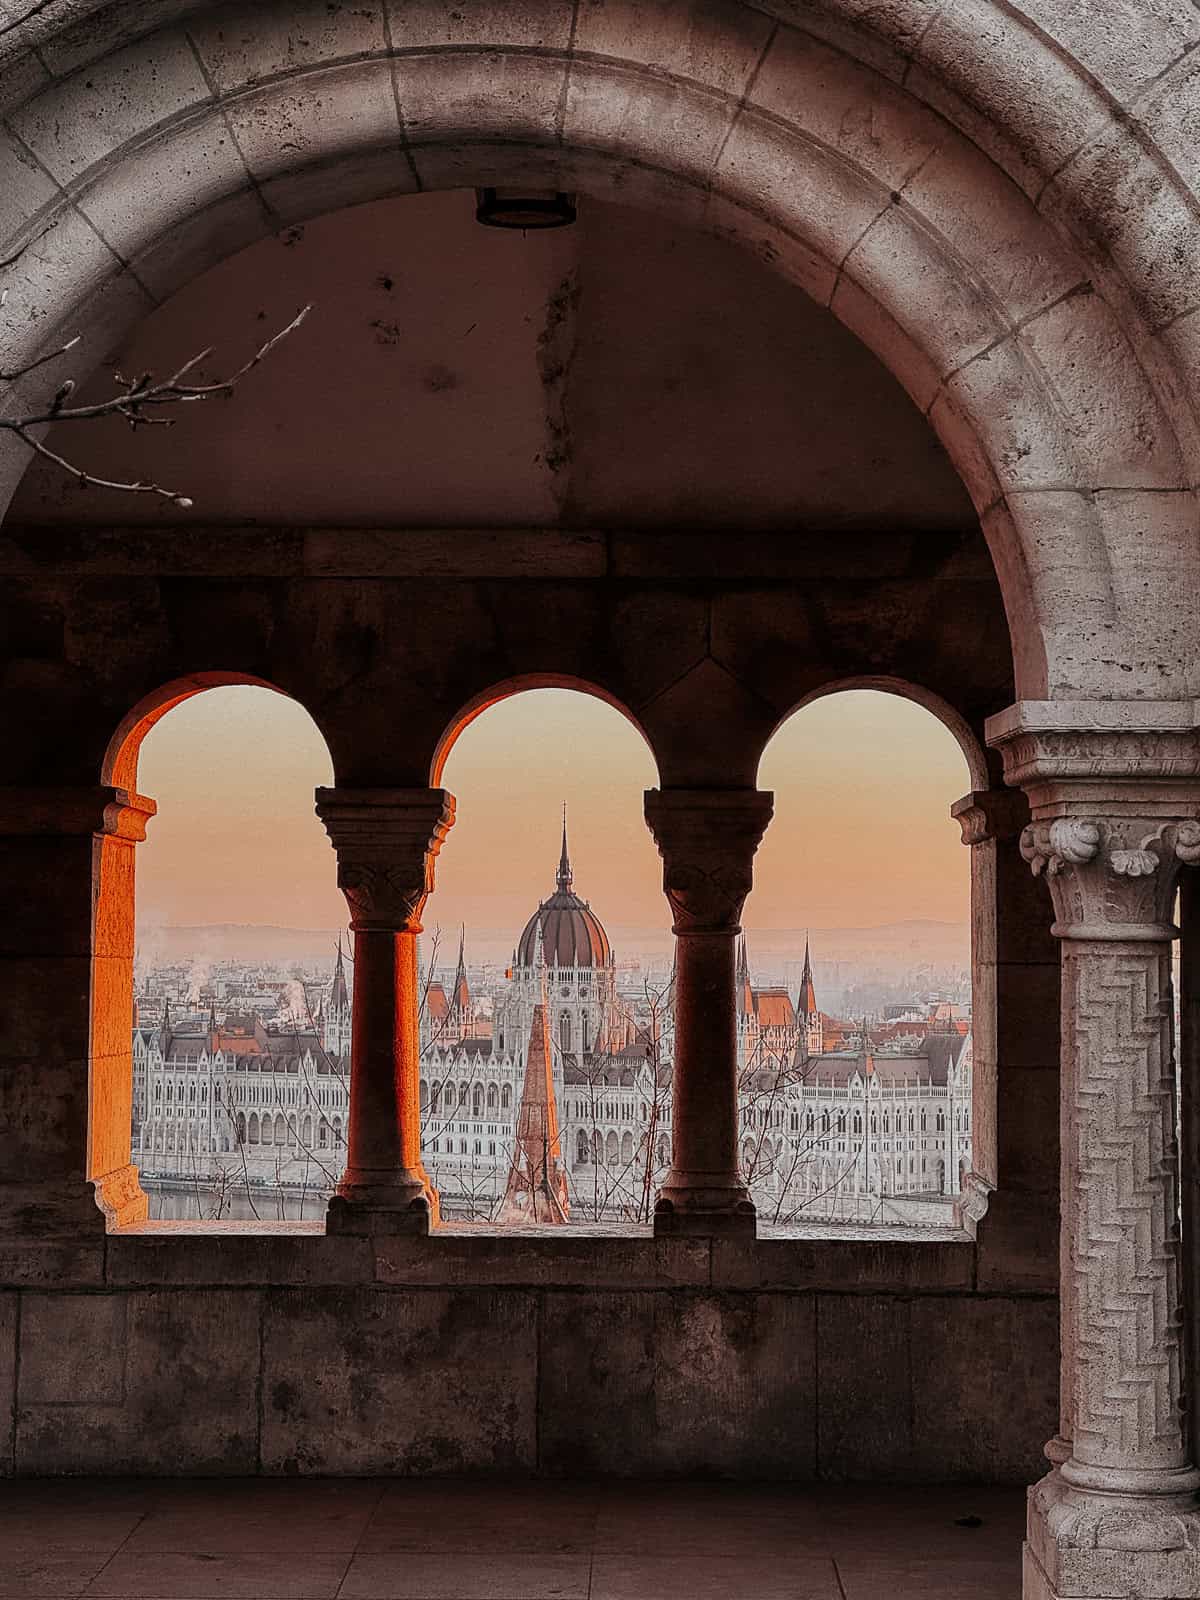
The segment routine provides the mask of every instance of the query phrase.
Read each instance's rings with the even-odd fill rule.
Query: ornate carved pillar
[[[656,1233],[754,1232],[755,1210],[738,1167],[738,1104],[734,941],[739,932],[742,905],[752,886],[752,859],[773,812],[773,795],[753,790],[650,790],[645,794],[645,816],[664,862],[663,887],[671,907],[676,946],[672,1164],[659,1195],[655,1215]]]
[[[1186,1349],[1179,1227],[1180,1184],[1171,984],[1172,905],[1180,866],[1200,861],[1200,746],[1192,729],[1179,726],[1180,708],[1128,708],[1025,705],[993,720],[988,736],[1003,749],[1007,776],[1029,794],[1033,819],[1021,836],[1021,854],[1051,889],[1062,962],[1061,1108],[1062,1429],[1047,1450],[1053,1470],[1031,1491],[1025,1565],[1025,1600],[1102,1596],[1170,1597],[1200,1594],[1200,1475],[1194,1464],[1186,1402]]]
[[[0,788],[0,878],[13,913],[0,937],[0,1128],[0,1236],[38,1238],[94,1233],[144,1220],[148,1204],[130,1160],[134,927],[134,849],[156,808],[153,801],[123,789],[100,787]]]
[[[339,883],[349,907],[355,947],[347,1166],[328,1212],[328,1231],[352,1233],[426,1233],[437,1218],[437,1197],[421,1162],[420,1143],[417,942],[424,904],[434,885],[434,861],[454,820],[455,799],[445,790],[317,789],[317,810],[335,846]]]

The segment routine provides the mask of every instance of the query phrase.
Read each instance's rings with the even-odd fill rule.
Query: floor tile
[[[141,1521],[141,1512],[125,1510],[77,1510],[69,1504],[22,1506],[7,1501],[7,1485],[0,1503],[0,1572],[6,1559],[52,1547],[60,1553],[97,1551],[112,1555]]]
[[[43,1545],[40,1551],[19,1552],[0,1549],[0,1600],[73,1600],[82,1593],[109,1559],[108,1553],[66,1553]]]
[[[191,1496],[175,1495],[149,1511],[133,1532],[126,1547],[129,1552],[202,1550],[206,1553],[279,1552],[352,1553],[366,1528],[382,1491],[375,1483],[349,1481],[341,1484],[325,1480],[310,1484],[271,1483],[260,1491],[254,1486],[237,1485],[205,1486]]]
[[[398,1556],[359,1554],[353,1559],[338,1600],[587,1600],[591,1559],[588,1555],[500,1554],[491,1557],[460,1553],[435,1554],[421,1553]]]
[[[907,1561],[871,1561],[856,1553],[837,1560],[837,1568],[846,1600],[965,1600],[1019,1600],[1021,1589],[1020,1552],[1003,1560]]]
[[[610,1556],[598,1553],[593,1564],[590,1600],[842,1600],[833,1563],[823,1558],[793,1558],[778,1555],[702,1557],[692,1556]]]
[[[383,1493],[358,1547],[361,1553],[415,1552],[528,1553],[563,1554],[590,1552],[595,1538],[598,1494],[588,1485],[520,1484],[497,1485],[450,1483],[442,1486],[426,1481],[392,1485]]]
[[[144,1551],[117,1555],[85,1591],[87,1600],[209,1600],[334,1600],[350,1557],[344,1555],[305,1554],[290,1558],[280,1553],[231,1553]]]

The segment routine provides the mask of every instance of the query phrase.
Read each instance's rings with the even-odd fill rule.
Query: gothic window
[[[430,1101],[430,1092],[428,1082],[422,1077],[419,1082],[419,1106],[421,1110],[428,1110]]]
[[[497,1109],[498,1103],[498,1097],[496,1085],[491,1083],[487,1086],[486,1102],[489,1113],[493,1112]]]
[[[584,1053],[589,1052],[590,1046],[590,1021],[588,1013],[585,1011],[582,1016],[581,1027],[582,1034],[581,1041],[581,1047]]]
[[[936,1116],[936,1131],[941,1132],[945,1132],[945,1112],[939,1109]]]
[[[511,1085],[506,1084],[502,1087],[501,1096],[501,1109],[506,1110],[511,1109],[512,1097]]]
[[[470,1092],[469,1085],[465,1082],[459,1085],[458,1098],[458,1104],[460,1108],[465,1108],[469,1104]]]
[[[861,1112],[855,1111],[853,1118],[853,1134],[860,1137],[862,1133],[862,1121]]]
[[[927,1120],[926,1111],[923,1107],[920,1114],[920,1128],[923,1133],[927,1131]]]
[[[476,1084],[473,1091],[472,1100],[472,1113],[474,1118],[478,1119],[482,1117],[484,1106],[484,1095],[482,1085]]]
[[[248,1138],[249,1143],[253,1145],[259,1144],[260,1140],[260,1134],[259,1121],[257,1113],[252,1112],[249,1119]]]
[[[830,1132],[830,1115],[828,1111],[823,1111],[821,1119],[821,1131],[824,1136]]]
[[[569,1013],[563,1012],[560,1017],[560,1047],[565,1052],[571,1052],[571,1021]]]
[[[576,1165],[585,1165],[588,1161],[588,1142],[585,1130],[581,1128],[577,1131],[576,1146]]]

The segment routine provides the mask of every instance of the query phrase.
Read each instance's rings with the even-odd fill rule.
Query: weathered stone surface
[[[546,1293],[542,1303],[539,1337],[538,1428],[539,1470],[553,1474],[637,1476],[658,1471],[658,1442],[665,1432],[656,1410],[655,1308],[662,1297],[646,1293]]]
[[[808,1478],[815,1473],[815,1426],[814,1306],[811,1297],[790,1295],[733,1295],[681,1293],[658,1298],[655,1309],[655,1405],[659,1431],[654,1446],[655,1469],[664,1473],[759,1477]]]
[[[0,1476],[10,1476],[14,1470],[15,1383],[17,1367],[16,1339],[17,1335],[18,1296],[10,1293],[0,1293]]]
[[[824,1480],[866,1479],[903,1480],[912,1470],[914,1359],[911,1344],[911,1300],[888,1296],[822,1294],[816,1297],[816,1435],[817,1474]],[[917,1365],[924,1365],[923,1353],[916,1354]]]
[[[595,1235],[572,1228],[552,1237],[523,1236],[515,1232],[439,1230],[427,1240],[396,1238],[375,1241],[375,1276],[379,1282],[407,1286],[504,1286],[556,1289],[579,1288],[629,1291],[707,1286],[710,1278],[710,1241],[651,1237],[648,1229],[635,1238],[598,1231]]]
[[[532,1471],[536,1454],[536,1313],[533,1297],[521,1291],[399,1291],[382,1289],[271,1291],[267,1294],[263,1330],[263,1469],[269,1472],[426,1474]]]
[[[148,1474],[252,1472],[257,1468],[260,1293],[210,1289],[186,1294],[168,1290],[106,1294],[27,1294],[22,1297],[20,1378],[18,1387],[16,1465],[21,1474],[76,1472]]]
[[[987,1482],[1027,1482],[1041,1470],[1041,1449],[1033,1443],[1040,1431],[1048,1439],[1055,1431],[1058,1406],[1058,1376],[1056,1365],[1058,1306],[1054,1301],[981,1297],[963,1301],[951,1319],[936,1299],[915,1300],[911,1307],[911,1342],[914,1353],[912,1470],[927,1479],[965,1478]]]

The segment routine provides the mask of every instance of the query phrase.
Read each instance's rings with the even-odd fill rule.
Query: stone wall
[[[0,1256],[0,1472],[77,1473],[682,1475],[923,1481],[1029,1481],[1057,1417],[1057,1301],[1051,1285],[1033,1293],[981,1288],[972,1243],[655,1240],[644,1234],[543,1239],[460,1230],[424,1240],[329,1238],[299,1225],[258,1235],[213,1226],[202,1234],[162,1225],[147,1234],[110,1235],[86,1249],[22,1246]]]

